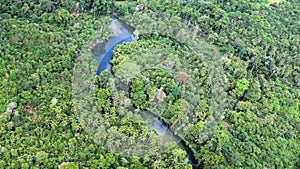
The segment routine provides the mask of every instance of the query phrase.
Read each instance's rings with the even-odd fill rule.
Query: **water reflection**
[[[148,111],[143,110],[139,112],[143,120],[143,121],[147,123],[149,129],[152,130],[156,130],[158,135],[162,140],[164,142],[174,142],[178,143],[182,140],[179,137],[175,136],[171,130],[169,129],[169,125],[167,124],[161,119],[152,113]]]
[[[152,112],[144,110],[142,110],[138,113],[141,115],[143,122],[145,122],[150,130],[156,130],[159,137],[164,143],[173,142],[177,143],[178,146],[186,151],[188,159],[189,159],[188,163],[192,165],[195,168],[197,165],[197,163],[194,156],[192,151],[191,150],[180,137],[176,136],[169,128],[169,127],[170,126],[157,116],[152,113]]]
[[[123,22],[117,19],[113,18],[113,19],[108,28],[110,29],[114,36],[107,39],[105,42],[96,44],[92,49],[92,57],[98,61],[98,65],[97,74],[98,75],[103,71],[106,69],[110,69],[110,59],[111,61],[113,55],[113,51],[118,44],[121,44],[125,42],[131,42],[134,40],[133,33],[134,29],[127,25]]]
[[[114,36],[109,38],[103,43],[95,44],[92,49],[92,57],[98,61],[97,75],[101,75],[99,74],[106,69],[110,69],[111,65],[110,66],[110,61],[113,56],[113,51],[117,45],[126,42],[131,42],[134,40],[133,33],[134,29],[122,21],[112,17],[112,22],[110,23],[109,28],[112,32]],[[167,124],[157,116],[149,111],[143,110],[139,112],[144,122],[146,122],[150,130],[156,130],[159,137],[164,143],[170,142],[174,142],[178,144],[178,146],[185,150],[189,159],[189,163],[195,168],[197,166],[195,158],[191,150],[180,137],[176,136],[169,128],[168,124]],[[134,109],[132,107],[128,109]],[[133,111],[135,110],[130,110]]]

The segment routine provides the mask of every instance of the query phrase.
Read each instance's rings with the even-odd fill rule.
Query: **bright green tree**
[[[245,91],[248,90],[249,85],[249,81],[245,78],[243,78],[239,80],[236,85],[235,91],[237,96],[239,97],[243,96]]]

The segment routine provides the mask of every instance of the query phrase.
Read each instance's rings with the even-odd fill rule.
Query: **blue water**
[[[134,40],[133,33],[133,28],[130,27],[121,21],[114,18],[112,18],[112,22],[110,24],[108,28],[114,33],[114,37],[112,37],[108,38],[105,42],[99,44],[95,44],[94,48],[92,50],[92,57],[98,61],[98,64],[97,75],[101,75],[99,74],[106,69],[110,69],[110,60],[111,60],[113,56],[113,52],[116,46],[125,42],[131,42]]]
[[[113,55],[113,51],[118,44],[121,44],[125,42],[132,42],[134,40],[133,37],[134,36],[131,36],[129,37],[118,42],[118,43],[111,47],[112,48],[108,51],[107,52],[103,57],[103,59],[99,62],[97,71],[97,75],[101,75],[99,74],[106,69],[108,69],[110,66],[110,60],[111,60]]]
[[[133,28],[130,27],[123,22],[112,17],[112,22],[110,23],[109,28],[115,35],[114,37],[110,37],[104,42],[99,44],[95,44],[92,50],[92,58],[98,61],[97,75],[99,75],[105,70],[111,68],[110,62],[113,56],[113,52],[117,45],[126,42],[130,42],[134,41],[133,32]],[[141,111],[140,114],[143,118],[144,121],[148,123],[148,128],[151,130],[156,130],[158,135],[166,142],[176,142],[182,148],[186,151],[189,159],[189,163],[196,169],[196,162],[193,153],[187,145],[177,136],[170,130],[168,125],[158,117],[148,111]]]

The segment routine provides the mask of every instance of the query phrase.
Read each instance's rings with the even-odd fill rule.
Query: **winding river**
[[[134,29],[122,21],[118,19],[113,17],[109,27],[114,33],[117,36],[108,38],[104,43],[98,44],[95,45],[92,50],[92,57],[98,61],[97,75],[101,75],[99,74],[106,69],[111,69],[110,61],[113,55],[113,51],[117,45],[126,42],[130,42],[134,41],[133,33]],[[169,125],[162,120],[151,112],[147,111],[140,111],[140,114],[143,120],[148,123],[148,128],[152,130],[153,129],[157,130],[158,135],[166,142],[176,142],[178,146],[186,151],[188,159],[189,159],[188,163],[192,165],[194,169],[197,167],[197,162],[192,151],[182,139],[174,134],[169,128]]]
[[[123,22],[115,18],[113,18],[109,26],[110,30],[112,30],[116,36],[115,37],[111,37],[103,43],[99,44],[97,44],[92,48],[92,52],[93,56],[92,57],[98,61],[98,66],[97,75],[101,75],[99,74],[106,69],[110,69],[111,65],[110,64],[110,59],[111,61],[113,55],[113,51],[118,44],[121,44],[125,42],[131,42],[134,40],[133,33],[134,29]]]

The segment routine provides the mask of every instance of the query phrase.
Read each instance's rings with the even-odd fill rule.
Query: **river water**
[[[132,42],[134,39],[133,34],[134,28],[131,27],[124,22],[113,17],[109,27],[116,36],[108,38],[105,42],[98,44],[94,45],[92,52],[92,57],[98,61],[97,75],[101,75],[99,74],[106,69],[111,69],[110,61],[113,56],[113,51],[117,45],[126,42]],[[180,147],[186,151],[189,162],[187,162],[196,168],[196,161],[192,151],[181,138],[177,136],[169,129],[169,125],[167,124],[157,116],[152,113],[148,111],[143,110],[139,112],[142,118],[147,124],[150,130],[157,130],[157,135],[165,142],[175,142]]]
[[[111,61],[113,55],[113,51],[118,44],[121,44],[125,42],[131,42],[134,40],[133,33],[134,29],[123,22],[115,18],[114,17],[111,23],[110,22],[109,29],[113,32],[115,36],[113,37],[108,38],[105,42],[98,44],[97,44],[92,48],[92,52],[93,56],[92,57],[98,61],[98,66],[97,75],[101,75],[99,74],[106,69],[110,69],[111,65],[110,64],[110,59]]]

